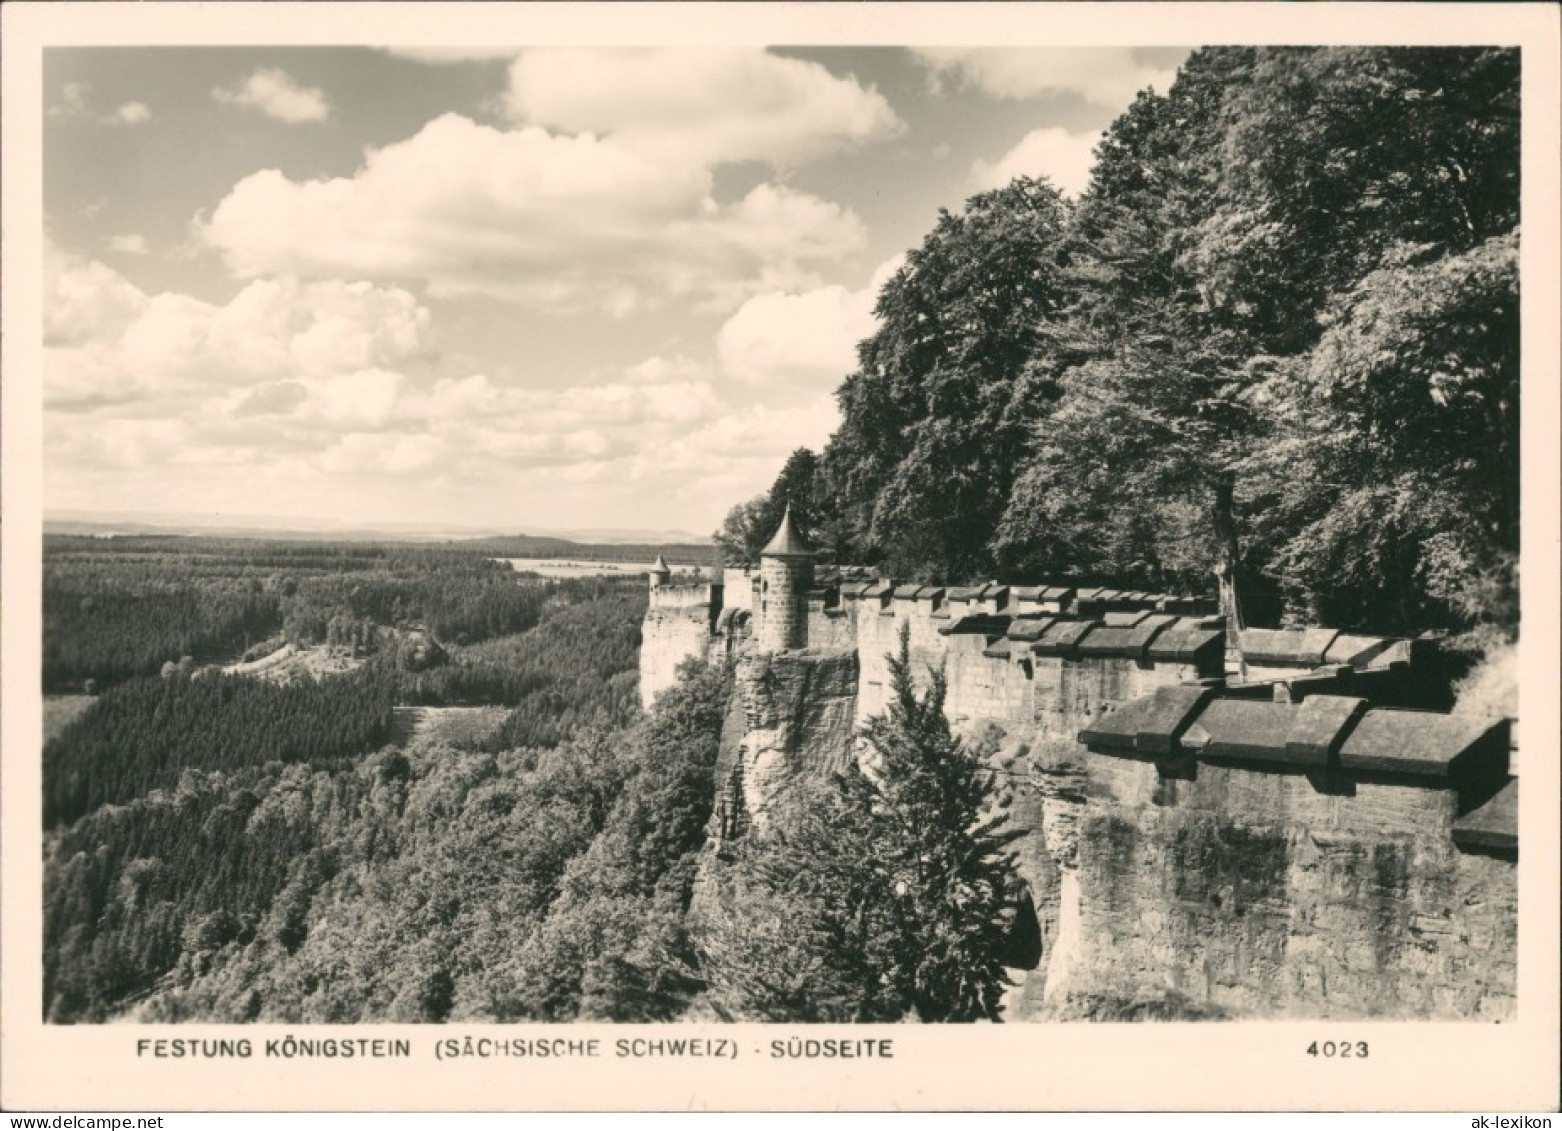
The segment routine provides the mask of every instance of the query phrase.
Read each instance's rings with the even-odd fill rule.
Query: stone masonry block
[[[1325,653],[1338,635],[1337,629],[1246,629],[1239,634],[1239,643],[1244,656],[1250,663],[1292,666],[1316,666],[1324,663]]]
[[[1224,633],[1222,627],[1206,627],[1198,619],[1182,618],[1158,634],[1148,645],[1147,655],[1151,660],[1187,663],[1196,663],[1212,653],[1223,652]]]
[[[1307,698],[1295,709],[1285,747],[1286,760],[1294,764],[1321,767],[1327,766],[1332,754],[1336,754],[1348,727],[1365,713],[1368,701],[1357,698],[1319,695]]]
[[[1076,643],[1081,656],[1137,656],[1143,649],[1135,646],[1135,630],[1131,628],[1103,626],[1094,627]]]
[[[1211,698],[1213,690],[1196,685],[1184,684],[1159,688],[1151,695],[1136,699],[1100,717],[1079,733],[1079,741],[1092,749],[1156,756],[1175,753],[1180,737],[1187,725]]]
[[[1486,802],[1453,822],[1452,833],[1455,844],[1465,851],[1474,848],[1516,852],[1518,844],[1518,778],[1509,778],[1506,784]]]
[[[947,636],[978,635],[993,637],[1007,634],[1011,621],[1010,616],[979,613],[964,616],[938,628],[937,633]]]
[[[1116,611],[1108,611],[1101,616],[1105,626],[1116,628],[1125,627],[1131,627],[1137,624],[1150,614],[1149,610],[1139,609],[1138,610]]]
[[[1222,699],[1211,702],[1184,737],[1183,744],[1195,748],[1201,757],[1225,758],[1247,761],[1286,762],[1286,741],[1295,709],[1286,704],[1252,700]]]
[[[1499,759],[1505,771],[1508,748],[1508,721],[1493,722],[1483,718],[1441,715],[1427,712],[1384,710],[1369,710],[1340,749],[1341,766],[1353,771],[1428,778],[1449,782],[1459,773],[1479,769],[1475,762],[1495,766]]]
[[[1057,618],[1049,615],[1043,616],[1032,615],[1018,618],[1011,623],[1008,634],[1010,639],[1027,643],[1032,643],[1040,639]]]
[[[1344,664],[1356,667],[1364,665],[1385,650],[1393,641],[1380,637],[1353,635],[1341,633],[1325,652],[1324,662],[1331,665]]]
[[[1093,620],[1059,620],[1052,624],[1032,647],[1033,652],[1039,655],[1059,655],[1072,654],[1080,639],[1097,626]]]

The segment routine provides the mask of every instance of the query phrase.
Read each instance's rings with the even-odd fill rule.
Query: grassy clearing
[[[43,703],[43,739],[45,744],[59,735],[67,726],[84,712],[96,700],[96,696],[84,695],[45,695]]]
[[[493,734],[508,716],[508,708],[493,706],[466,707],[399,707],[395,709],[394,731],[400,744],[431,742],[463,748],[474,748]]]

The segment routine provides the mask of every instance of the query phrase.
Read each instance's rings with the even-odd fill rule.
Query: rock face
[[[715,820],[739,826],[763,826],[767,810],[800,779],[821,777],[846,768],[853,755],[859,671],[856,652],[802,651],[774,653],[754,652],[744,657],[737,666],[735,697],[741,708],[743,733],[735,748],[735,758],[718,784],[719,811]]]
[[[1035,780],[1042,797],[1044,847],[1059,871],[1058,903],[1040,997],[1031,986],[1018,1011],[1049,1019],[1364,1017],[1489,1020],[1513,1016],[1517,895],[1512,862],[1458,850],[1448,835],[1456,794],[1415,784],[1358,784],[1351,795],[1323,793],[1304,775],[1200,764],[1191,780],[1165,779],[1151,762],[1074,754],[1037,759]]]

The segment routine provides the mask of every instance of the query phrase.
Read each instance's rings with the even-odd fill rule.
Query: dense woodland
[[[439,646],[376,624],[381,642],[350,672],[274,681],[195,663],[105,689],[45,747],[45,1010],[55,1023],[114,1019],[305,1022],[730,1018],[822,1020],[997,1018],[1012,872],[999,842],[973,825],[987,798],[981,755],[950,737],[937,682],[924,699],[914,696],[905,654],[899,659],[898,706],[870,735],[886,774],[825,784],[708,874],[703,901],[697,893],[715,795],[714,770],[732,692],[730,672],[691,662],[649,713],[639,710],[636,664],[645,593],[640,579],[550,582],[511,574],[508,584],[541,595],[535,626],[474,644]],[[514,701],[498,731],[455,743],[440,737],[392,738],[393,704]],[[131,586],[151,567],[128,559]]]
[[[432,792],[537,772],[543,781],[576,777],[570,753],[555,750],[591,724],[599,756],[617,756],[622,729],[639,714],[636,666],[645,595],[643,578],[544,580],[511,571],[471,552],[435,553],[414,548],[277,546],[236,540],[160,539],[138,546],[119,540],[52,541],[45,565],[46,586],[54,593],[93,594],[85,611],[78,599],[45,622],[46,647],[84,663],[106,685],[44,750],[46,996],[48,1015],[57,1021],[102,1020],[170,987],[189,956],[225,946],[274,946],[277,962],[303,944],[315,895],[342,870],[400,851],[405,830],[381,822],[381,794],[423,781]],[[262,651],[285,643],[290,614],[303,610],[321,626],[290,641],[356,653],[358,667],[341,674],[276,681],[219,670],[246,644],[245,632],[209,632],[201,649],[149,616],[148,594],[161,594],[196,625],[222,625],[234,592],[272,600],[272,615],[249,633]],[[483,750],[393,748],[392,706],[474,703],[515,707]],[[139,639],[149,644],[137,673],[113,682],[116,642]],[[563,860],[589,842],[608,812],[605,807],[553,848]],[[413,853],[456,830],[426,817],[421,841],[406,842]],[[471,845],[451,842],[447,866],[472,865]],[[527,835],[549,839],[563,826],[544,822]],[[300,1016],[281,1002],[268,1015]],[[370,898],[354,888],[343,900]]]
[[[879,331],[859,345],[859,364],[838,391],[844,421],[822,453],[797,453],[770,494],[733,510],[718,537],[731,555],[752,553],[788,498],[833,555],[917,579],[1068,579],[1221,593],[1253,623],[1308,622],[1389,632],[1516,626],[1519,398],[1518,342],[1519,62],[1516,50],[1223,48],[1196,51],[1167,94],[1144,93],[1106,132],[1087,192],[1071,203],[1045,183],[1022,179],[945,214],[878,296]]]
[[[696,989],[684,917],[713,796],[710,781],[728,688],[725,673],[707,670],[686,681],[657,711],[628,728],[586,727],[552,750],[494,753],[436,745],[368,753],[347,767],[276,763],[236,773],[186,774],[178,788],[96,811],[53,840],[46,912],[46,1003],[54,1021],[97,1020],[139,1002],[147,1019],[348,1021],[597,1016],[650,1019],[677,1015]]]
[[[128,802],[153,790],[174,788],[187,771],[239,771],[273,762],[327,764],[377,746],[389,736],[395,684],[382,670],[368,669],[319,682],[279,685],[248,677],[206,673],[137,679],[111,689],[45,749],[44,823],[49,827],[73,821],[102,805]]]
[[[500,704],[515,708],[493,741],[495,750],[516,747],[552,747],[584,723],[594,721],[617,725],[627,722],[638,706],[638,653],[646,600],[642,578],[624,580],[576,579],[551,584],[542,620],[532,631],[495,637],[466,647],[449,649],[448,662],[403,674],[398,682],[403,703],[439,705]]]
[[[44,540],[44,689],[77,689],[91,679],[98,688],[132,676],[158,674],[168,662],[229,660],[257,645],[344,643],[373,647],[376,627],[421,628],[440,642],[463,644],[525,631],[538,623],[547,590],[517,585],[511,567],[475,551],[405,545],[276,543],[235,539],[147,537],[90,538],[54,536]]]

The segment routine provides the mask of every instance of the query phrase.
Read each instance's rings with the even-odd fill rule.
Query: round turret
[[[671,571],[663,555],[659,554],[648,572],[650,589],[657,589],[667,585],[671,576]]]
[[[814,554],[793,522],[788,505],[776,534],[761,553],[760,585],[757,638],[761,648],[772,651],[805,647],[807,643],[807,593],[813,584]]]

